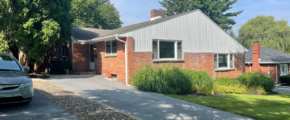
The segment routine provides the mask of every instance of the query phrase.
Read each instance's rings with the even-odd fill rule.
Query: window
[[[288,67],[287,64],[281,64],[280,67],[280,72],[281,70],[280,74],[282,74],[279,76],[287,75],[288,71]]]
[[[19,71],[21,70],[18,64],[13,57],[9,56],[1,56],[0,54],[0,71],[4,71],[8,70],[8,71],[10,70],[15,71]]]
[[[152,59],[156,60],[161,59],[183,59],[182,46],[182,42],[180,41],[174,41],[158,40],[153,40],[152,45],[153,49],[152,50]]]
[[[233,54],[214,54],[214,68],[217,69],[234,69],[234,61]]]
[[[106,50],[106,55],[116,55],[117,53],[117,41],[115,40],[111,41],[106,41],[106,46],[105,44]]]
[[[62,57],[67,57],[68,55],[67,49],[68,49],[66,44],[64,45],[62,45],[61,49],[61,53]]]

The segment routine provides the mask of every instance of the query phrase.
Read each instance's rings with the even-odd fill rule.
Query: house
[[[137,70],[145,64],[164,64],[171,63],[176,66],[186,69],[207,71],[211,76],[216,77],[223,76],[236,77],[245,72],[245,51],[248,51],[244,47],[221,28],[201,11],[199,9],[167,17],[166,18],[164,10],[157,10],[153,9],[151,12],[151,20],[149,21],[133,25],[112,30],[105,30],[90,28],[73,27],[73,33],[72,56],[73,70],[79,72],[93,70],[98,74],[117,77],[119,81],[129,84],[131,78]]]
[[[272,77],[276,82],[276,84],[280,84],[280,76],[288,75],[289,73],[290,58],[290,54],[285,53],[280,51],[265,47],[260,47],[260,45],[258,41],[254,41],[252,49],[249,49],[245,54],[245,68],[246,72],[260,72]]]

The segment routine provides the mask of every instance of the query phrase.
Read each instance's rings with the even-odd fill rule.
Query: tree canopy
[[[4,40],[17,44],[18,48],[22,51],[29,57],[34,59],[38,59],[42,58],[49,48],[51,44],[57,41],[59,42],[70,41],[71,39],[71,30],[72,26],[73,18],[70,13],[71,5],[71,0],[52,0],[48,1],[44,0],[0,0],[0,33]]]
[[[237,0],[164,0],[159,2],[162,6],[162,7],[166,9],[166,15],[169,16],[185,12],[196,9],[199,9],[209,17],[217,24],[226,31],[230,30],[232,28],[231,24],[232,25],[236,24],[235,20],[228,17],[231,17],[239,15],[239,14],[243,12],[241,11],[230,13],[225,13],[226,11],[231,9],[233,4],[237,2]]]
[[[102,29],[111,29],[120,28],[122,25],[123,24],[121,20],[120,19],[119,11],[114,7],[114,4],[111,4],[109,1],[108,3],[101,6],[101,14],[102,20],[101,25]]]
[[[111,4],[109,0],[88,0],[84,1],[80,0],[73,0],[72,3],[72,4],[71,14],[74,16],[75,20],[73,24],[73,26],[84,27],[89,27],[107,29],[113,29],[121,27],[122,23],[120,19],[119,13],[117,9],[114,6],[114,4]]]
[[[241,27],[238,31],[239,33],[239,39],[238,41],[248,49],[252,48],[253,41],[257,41],[258,40],[262,48],[263,47],[267,47],[281,51],[283,51],[287,52],[287,48],[290,44],[290,27],[288,26],[288,22],[285,20],[275,20],[274,16],[269,16],[259,15],[261,16],[257,16],[254,18],[249,20],[243,25]]]

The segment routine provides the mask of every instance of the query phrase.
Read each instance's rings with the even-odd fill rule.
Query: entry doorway
[[[90,51],[89,49],[90,53],[89,52],[90,55],[90,69],[93,70],[95,69],[95,65],[94,52],[94,44],[90,45],[90,49],[89,47]]]

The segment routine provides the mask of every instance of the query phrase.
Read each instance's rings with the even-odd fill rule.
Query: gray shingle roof
[[[119,28],[112,30],[107,30],[91,28],[73,27],[73,37],[80,40],[88,40],[96,38],[105,37],[103,36],[108,36],[112,35],[117,34],[131,30],[145,26],[156,23],[171,19],[172,18],[186,14],[196,11],[200,10],[198,9],[187,12],[183,13],[182,13],[175,15],[174,15],[167,17],[162,18],[151,21],[144,22],[128,26],[120,28]]]
[[[261,47],[260,50],[260,56],[261,60],[258,62],[267,63],[274,63],[285,62],[290,61],[290,54],[284,53],[285,52],[280,52],[280,51],[265,47]],[[251,64],[252,60],[252,49],[249,49],[245,54],[245,61],[246,63],[250,62]]]

